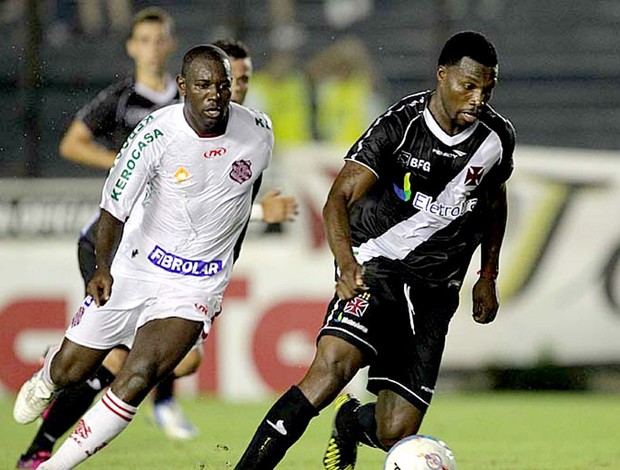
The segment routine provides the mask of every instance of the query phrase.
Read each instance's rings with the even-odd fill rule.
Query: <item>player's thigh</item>
[[[424,417],[424,411],[419,409],[406,399],[392,390],[385,389],[379,391],[375,411],[375,415],[377,426],[377,436],[386,450],[403,438],[417,433]]]

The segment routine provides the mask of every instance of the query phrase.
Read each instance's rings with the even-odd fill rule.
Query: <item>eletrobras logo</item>
[[[421,211],[451,219],[455,219],[467,212],[472,211],[478,201],[476,197],[455,205],[449,205],[433,201],[432,197],[421,192],[417,192],[413,198],[413,206]]]

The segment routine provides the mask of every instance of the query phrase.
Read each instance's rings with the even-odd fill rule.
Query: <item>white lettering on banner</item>
[[[536,364],[543,352],[561,364],[611,363],[620,357],[620,311],[603,288],[614,281],[618,287],[620,231],[620,218],[611,216],[620,204],[620,154],[518,147],[515,175],[508,181],[509,222],[503,246],[498,284],[501,304],[499,316],[493,324],[482,328],[471,320],[471,290],[479,257],[475,254],[471,270],[464,283],[460,313],[453,316],[442,365],[448,369],[486,367],[490,361],[521,366]],[[287,156],[282,162],[281,175],[300,200],[313,206],[300,209],[301,217],[275,238],[248,237],[235,267],[232,285],[242,277],[245,289],[227,291],[215,335],[210,335],[204,347],[211,348],[197,377],[183,385],[215,393],[230,399],[260,399],[300,379],[315,349],[315,336],[333,292],[333,258],[327,245],[312,245],[314,231],[321,226],[317,219],[303,218],[310,213],[319,214],[335,174],[341,167],[341,150],[312,147]],[[60,339],[70,318],[82,302],[82,288],[75,256],[75,236],[60,240],[40,238],[34,240],[0,239],[0,268],[0,295],[0,315],[5,333],[5,346],[0,354],[0,388],[12,391],[35,369],[43,336],[56,331]],[[177,273],[198,273],[195,262],[160,249],[152,257]],[[430,211],[451,213],[422,193],[416,203]],[[531,280],[525,289],[516,289],[523,271],[528,271]],[[524,262],[525,249],[534,253]],[[47,216],[40,211],[31,221]]]
[[[69,199],[40,201],[41,200],[27,200],[18,198],[8,201],[0,201],[0,237],[11,237],[36,236],[41,237],[50,236],[54,237],[61,236],[69,236],[75,239],[80,230],[98,211],[98,204],[93,200],[73,200]]]

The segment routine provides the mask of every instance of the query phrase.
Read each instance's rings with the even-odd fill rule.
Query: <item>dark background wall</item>
[[[518,0],[419,0],[367,1],[371,8],[367,16],[344,28],[331,27],[325,17],[323,0],[297,0],[295,18],[302,37],[297,53],[301,62],[343,36],[356,35],[366,44],[379,77],[378,90],[387,104],[410,92],[433,86],[435,62],[441,45],[450,34],[461,29],[475,29],[487,33],[496,44],[500,55],[500,83],[494,95],[494,106],[514,122],[521,144],[583,148],[616,149],[620,147],[620,58],[617,32],[620,28],[620,2],[608,0]],[[90,36],[82,33],[74,18],[65,18],[75,2],[23,1],[0,2],[3,14],[0,36],[0,106],[2,112],[0,132],[0,177],[23,176],[95,176],[103,173],[69,164],[58,157],[57,146],[60,136],[77,110],[98,91],[120,77],[131,74],[131,63],[124,53],[124,36],[107,28],[103,33]],[[271,49],[269,38],[273,20],[266,2],[257,0],[202,1],[176,2],[165,0],[159,2],[133,1],[133,11],[148,5],[159,5],[168,10],[176,20],[179,50],[171,62],[171,70],[176,71],[184,51],[193,44],[212,41],[225,35],[235,35],[251,45],[256,69],[260,69],[269,58]],[[59,3],[69,10],[58,10]],[[69,31],[62,30],[63,20]]]

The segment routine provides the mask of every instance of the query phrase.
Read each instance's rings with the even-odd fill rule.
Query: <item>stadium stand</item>
[[[382,91],[387,102],[431,84],[428,79],[438,47],[451,32],[462,29],[479,29],[493,37],[502,56],[501,82],[493,103],[514,121],[521,144],[603,149],[620,148],[620,57],[617,53],[616,34],[620,20],[620,4],[604,0],[585,2],[578,0],[522,0],[518,2],[495,0],[442,1],[420,0],[413,3],[407,0],[374,1],[369,15],[343,29],[328,26],[324,12],[324,0],[296,0],[296,21],[303,30],[304,39],[298,51],[302,58],[308,58],[342,36],[351,33],[362,39],[380,67]],[[62,48],[46,39],[46,29],[49,25],[49,11],[37,11],[27,7],[23,13],[28,21],[7,17],[0,29],[0,37],[5,45],[0,51],[0,104],[5,114],[0,134],[0,176],[100,176],[96,171],[71,165],[57,156],[58,139],[73,114],[93,93],[115,79],[114,73],[124,66],[130,71],[130,65],[117,39],[74,35]],[[267,41],[271,20],[263,0],[225,1],[230,6],[213,8],[213,2],[164,2],[134,1],[134,9],[155,3],[169,10],[176,19],[180,44],[178,55],[192,44],[211,41],[224,31],[235,34],[251,45],[257,70],[266,62],[269,46]],[[37,31],[34,19],[37,14],[42,29]],[[180,55],[172,63],[179,63]]]

